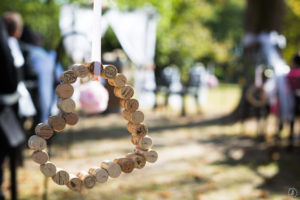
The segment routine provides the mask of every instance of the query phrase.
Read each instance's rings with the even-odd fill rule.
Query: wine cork
[[[158,155],[156,151],[150,149],[146,151],[143,150],[138,148],[136,148],[135,147],[134,152],[137,154],[141,155],[145,157],[147,162],[153,163],[156,162],[157,158],[158,160]]]
[[[63,130],[65,128],[66,124],[65,120],[60,116],[51,116],[48,118],[48,122],[50,126],[51,126],[54,131],[59,132]]]
[[[139,104],[138,100],[134,99],[122,99],[120,102],[121,107],[133,113],[135,111],[139,108]]]
[[[112,79],[108,79],[108,83],[112,86],[117,87],[124,87],[127,82],[127,79],[125,75],[119,73]]]
[[[146,126],[143,124],[136,124],[129,122],[127,125],[127,130],[134,136],[145,137],[148,132],[148,130],[147,126]]]
[[[143,150],[146,150],[151,148],[152,144],[152,140],[149,136],[141,137],[136,136],[132,136],[131,138],[131,142],[139,148]]]
[[[74,191],[79,192],[81,191],[83,183],[80,178],[72,174],[70,174],[69,177],[69,182],[66,184],[68,188]]]
[[[73,70],[75,72],[76,76],[80,78],[84,78],[88,76],[90,71],[89,66],[90,65],[79,64],[75,64],[71,66],[71,70]]]
[[[113,178],[118,178],[116,177],[120,176],[121,172],[121,168],[119,164],[112,162],[114,161],[105,160],[107,161],[103,161],[101,164],[101,167],[107,170],[109,176]]]
[[[123,87],[118,88],[120,87],[115,87],[114,90],[115,97],[116,96],[122,99],[129,99],[134,95],[134,91],[132,87],[128,85],[127,85]]]
[[[76,82],[77,77],[74,71],[70,70],[64,72],[63,73],[60,78],[63,83],[67,83],[71,84],[75,82]]]
[[[101,63],[99,62],[93,62],[89,63],[89,69],[91,74],[95,76],[100,76],[101,71],[102,67]]]
[[[94,176],[95,176],[97,182],[102,183],[106,182],[108,179],[108,173],[105,169],[98,167],[94,167],[89,169],[89,174],[93,175]]]
[[[56,173],[56,167],[53,163],[48,161],[49,162],[47,162],[44,164],[40,165],[40,171],[47,177],[51,177],[55,175]]]
[[[42,123],[40,123],[36,126],[35,131],[36,135],[37,135],[43,138],[44,139],[48,139],[52,137],[54,132],[50,126],[46,124]]]
[[[74,125],[77,124],[78,120],[79,121],[78,115],[75,113],[61,113],[60,116],[65,120],[66,124],[70,125]]]
[[[74,87],[73,89],[72,85],[64,83],[65,84],[61,84],[56,87],[56,93],[58,97],[63,98],[69,98],[73,95],[74,91]]]
[[[41,137],[36,135],[32,135],[29,139],[28,141],[28,145],[30,149],[37,150],[42,150],[46,148],[47,146],[46,140]]]
[[[127,173],[129,173],[133,171],[135,164],[133,160],[129,158],[118,158],[120,159],[115,159],[114,162],[120,165],[122,172]]]
[[[88,173],[84,171],[80,171],[82,172],[77,173],[77,177],[79,177],[81,181],[82,181],[84,186],[88,189],[90,189],[94,187],[96,183],[96,179],[95,176],[91,175]]]
[[[132,153],[130,153],[126,155],[126,158],[129,158],[133,160],[134,162],[134,168],[141,169],[146,165],[146,158],[144,156]]]
[[[102,65],[102,68],[100,76],[103,78],[107,79],[111,79],[115,78],[115,77],[117,74],[117,68],[115,66],[111,65]]]
[[[44,151],[37,150],[33,152],[32,156],[32,160],[37,163],[40,164],[44,164],[48,161],[49,157],[47,152],[45,151]]]
[[[144,116],[143,112],[139,111],[135,111],[132,113],[125,109],[122,114],[123,118],[135,124],[139,124],[143,122],[144,120]]]
[[[71,99],[59,99],[57,103],[58,108],[62,111],[67,113],[74,112],[75,110],[75,106],[76,108],[75,102]]]
[[[55,183],[59,185],[66,185],[69,181],[70,176],[68,172],[65,170],[58,168],[56,173],[52,178]]]

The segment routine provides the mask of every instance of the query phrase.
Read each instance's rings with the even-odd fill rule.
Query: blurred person
[[[25,26],[21,39],[21,48],[23,53],[25,57],[25,72],[26,78],[31,79],[37,81],[37,92],[31,91],[32,96],[38,111],[36,122],[37,123],[46,121],[50,115],[51,108],[53,104],[55,95],[54,94],[54,86],[56,77],[55,76],[56,74],[60,75],[63,71],[62,67],[57,60],[57,56],[55,51],[51,50],[47,50],[42,47],[42,36],[38,33],[31,31],[29,27]]]
[[[300,89],[300,53],[296,53],[293,57],[291,64],[291,69],[287,76],[287,80],[289,84],[290,88],[293,92],[296,92],[297,89]]]
[[[20,96],[17,90],[21,72],[20,74],[19,68],[21,68],[24,63],[24,59],[21,53],[18,39],[22,32],[22,28],[23,24],[22,19],[18,13],[5,13],[3,19],[0,19],[0,85],[0,200],[5,200],[4,196],[1,191],[1,187],[3,180],[3,163],[6,157],[9,155],[11,176],[11,199],[17,199],[16,180],[16,163],[21,156],[21,146],[25,139],[23,131],[19,123],[18,114],[18,103]]]

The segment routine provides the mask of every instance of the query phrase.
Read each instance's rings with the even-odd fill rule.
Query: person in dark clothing
[[[3,162],[8,155],[10,159],[11,183],[11,200],[17,199],[16,178],[16,162],[20,154],[19,150],[25,139],[23,131],[19,123],[18,116],[17,117],[19,93],[17,93],[18,81],[18,71],[17,67],[20,67],[22,63],[22,58],[18,57],[18,52],[13,48],[17,45],[15,38],[21,37],[22,29],[22,21],[20,17],[17,13],[6,13],[3,19],[0,19],[0,200],[5,200],[4,196],[1,191],[1,187],[3,180]]]

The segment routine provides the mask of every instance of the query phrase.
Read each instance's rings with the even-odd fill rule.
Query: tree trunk
[[[252,34],[257,35],[264,32],[269,33],[276,30],[279,34],[282,30],[284,17],[285,5],[285,0],[247,0],[247,7],[245,15],[245,36]],[[256,114],[258,108],[254,108],[246,99],[246,92],[250,85],[254,84],[254,75],[255,67],[260,64],[262,55],[260,52],[260,43],[253,43],[250,45],[244,46],[243,57],[242,55],[243,72],[242,76],[246,82],[242,85],[243,89],[242,92],[242,96],[239,104],[232,114],[233,118],[237,120],[243,120]]]

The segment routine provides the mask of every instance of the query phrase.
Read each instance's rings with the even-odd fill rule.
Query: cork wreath
[[[58,115],[49,117],[46,123],[41,123],[36,126],[35,131],[35,135],[31,136],[28,141],[28,145],[30,149],[35,150],[32,154],[32,160],[40,165],[40,170],[46,177],[51,177],[54,182],[59,185],[65,185],[73,191],[80,191],[84,188],[90,189],[94,187],[96,182],[103,183],[107,181],[109,177],[114,178],[119,177],[122,172],[127,173],[132,172],[134,168],[140,169],[144,167],[147,162],[153,163],[157,160],[158,156],[157,152],[151,149],[152,143],[152,139],[147,135],[148,131],[147,125],[143,124],[144,118],[144,114],[138,110],[139,106],[139,102],[133,98],[134,91],[132,87],[127,84],[127,78],[122,74],[118,73],[116,67],[109,65],[103,65],[98,62],[93,62],[85,64],[78,64],[71,66],[69,70],[64,72],[61,77],[61,82],[56,89],[56,93],[59,98],[57,105],[60,111]],[[71,174],[66,170],[57,167],[54,163],[50,162],[48,154],[45,150],[47,146],[46,140],[52,137],[55,132],[60,132],[68,125],[75,125],[78,121],[78,117],[75,111],[75,103],[71,98],[74,92],[74,90],[71,84],[75,82],[77,78],[83,78],[88,76],[92,76],[92,80],[98,79],[98,76],[107,79],[109,84],[114,87],[114,92],[115,96],[121,99],[120,105],[124,109],[122,115],[128,122],[127,129],[131,134],[131,141],[135,146],[134,151],[123,157],[117,158],[113,160],[104,160],[99,166],[90,168],[89,171],[80,171],[75,175]]]

